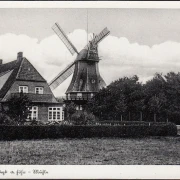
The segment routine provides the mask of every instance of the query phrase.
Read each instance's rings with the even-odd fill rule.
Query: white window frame
[[[82,98],[82,93],[77,93],[77,98]]]
[[[30,116],[28,114],[28,119],[31,118],[29,119],[34,120],[34,116],[35,117],[35,120],[38,120],[38,106],[33,106],[29,109],[30,113],[29,112]],[[35,116],[33,115],[37,115]]]
[[[64,120],[64,110],[63,112],[62,107],[49,107],[48,110],[48,121],[60,121]],[[54,117],[55,115],[55,119]]]
[[[43,94],[44,92],[44,88],[42,87],[35,87],[35,94]]]
[[[70,92],[68,95],[68,100],[72,99],[71,98]]]
[[[76,110],[79,110],[79,105],[77,105],[76,108]]]
[[[28,93],[28,86],[19,86],[19,94],[22,90],[23,93]]]
[[[83,110],[83,109],[82,105],[77,105],[76,108],[77,111],[82,110]]]

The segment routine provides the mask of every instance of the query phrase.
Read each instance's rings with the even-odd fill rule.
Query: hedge
[[[135,137],[156,136],[173,136],[177,135],[177,128],[175,124],[171,123],[161,124],[156,123],[149,126],[150,125],[129,125],[125,126],[119,125],[115,126],[105,125],[97,126],[99,125],[90,125],[86,126],[82,125],[78,126],[70,125],[51,125],[47,126],[43,125],[33,126],[21,125],[23,126],[5,126],[1,125],[0,128],[0,140],[5,140],[26,139],[44,139],[48,138],[52,139],[59,138],[81,138],[102,137]]]

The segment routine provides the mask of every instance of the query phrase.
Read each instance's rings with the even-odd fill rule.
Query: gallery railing
[[[66,100],[64,101],[68,100],[66,101],[70,100],[74,101],[78,100],[76,101],[83,100],[81,101],[85,100],[83,101],[90,100],[92,97],[85,96],[83,97],[71,96],[73,97],[62,96],[60,97],[59,97],[56,99]]]

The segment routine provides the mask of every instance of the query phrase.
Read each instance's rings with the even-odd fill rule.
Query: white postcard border
[[[143,165],[106,165],[0,165],[0,179],[81,179],[118,179],[180,179],[180,165],[169,165],[165,166],[159,165],[151,165],[147,166]],[[144,2],[140,1],[126,1],[122,2],[112,1],[90,1],[86,2],[80,1],[75,2],[75,1],[27,1],[0,1],[0,8],[152,8],[161,9],[165,8],[178,9],[180,8],[180,2],[176,1],[155,2],[153,1]]]

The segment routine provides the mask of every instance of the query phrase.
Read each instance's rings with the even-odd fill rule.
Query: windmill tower
[[[56,22],[55,24],[52,28],[65,45],[72,55],[77,54],[77,56],[75,60],[70,64],[53,79],[49,84],[49,85],[52,90],[56,88],[73,73],[73,76],[70,84],[66,92],[66,101],[72,101],[80,107],[77,109],[81,110],[81,106],[86,103],[88,99],[92,98],[99,90],[105,86],[105,83],[101,76],[100,76],[98,64],[100,60],[99,58],[98,51],[98,45],[105,37],[109,35],[110,31],[106,28],[103,29],[99,34],[94,36],[92,40],[88,42],[88,43],[79,53],[77,50],[74,45],[73,45],[59,25]]]

